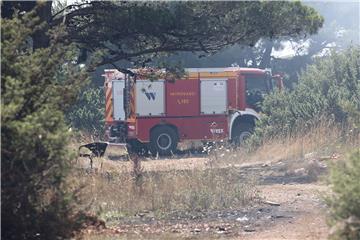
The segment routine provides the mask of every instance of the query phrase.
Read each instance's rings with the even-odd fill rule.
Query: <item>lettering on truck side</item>
[[[224,129],[210,129],[210,132],[213,134],[220,134],[224,133]]]
[[[190,97],[194,96],[197,94],[194,92],[172,92],[168,94],[172,97],[182,96],[185,97],[189,96]],[[191,100],[192,99],[186,98],[182,98],[180,99],[176,99],[176,103],[179,105],[190,104]]]
[[[172,92],[171,91],[170,96],[194,96],[196,95],[195,92]]]

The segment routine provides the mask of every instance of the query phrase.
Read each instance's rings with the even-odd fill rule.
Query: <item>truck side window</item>
[[[269,81],[267,81],[266,75],[247,74],[249,75],[245,75],[245,81],[246,101],[247,105],[248,105],[257,111],[261,109],[259,109],[259,104],[262,102],[264,95],[268,93],[271,87],[270,85],[269,87]]]

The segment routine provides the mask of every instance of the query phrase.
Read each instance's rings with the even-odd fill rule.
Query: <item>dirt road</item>
[[[265,186],[261,187],[261,195],[280,204],[278,211],[282,214],[276,216],[272,224],[265,226],[252,234],[249,234],[244,237],[234,238],[237,239],[327,239],[328,228],[325,221],[325,207],[318,194],[327,190],[325,186],[312,183],[308,183],[306,184],[278,184]]]
[[[319,178],[326,170],[326,166],[319,162],[299,160],[295,161],[281,161],[266,163],[259,163],[253,162],[227,166],[226,164],[219,167],[237,167],[243,176],[256,176],[258,180],[259,200],[246,208],[194,213],[190,215],[179,212],[169,213],[167,219],[155,219],[150,211],[137,216],[125,218],[118,222],[109,223],[110,227],[104,230],[90,233],[85,235],[85,239],[326,239],[328,230],[325,220],[325,213],[326,209],[322,199],[322,193],[327,192],[327,187]],[[152,160],[143,162],[143,167],[146,171],[171,169],[204,168],[208,167],[207,158],[192,158],[167,160]],[[112,168],[127,169],[131,166],[129,162],[112,162]]]

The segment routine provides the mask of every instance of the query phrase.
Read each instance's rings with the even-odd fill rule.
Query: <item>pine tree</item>
[[[2,228],[1,235],[3,239],[48,239],[67,238],[77,226],[75,216],[72,207],[72,195],[68,190],[65,183],[72,157],[67,150],[68,136],[68,128],[64,121],[64,112],[75,99],[80,87],[86,83],[86,74],[73,64],[74,52],[71,46],[64,40],[66,35],[61,26],[47,33],[50,38],[49,47],[33,49],[33,32],[46,27],[36,16],[34,11],[20,16],[16,15],[11,19],[2,19],[1,30],[1,66],[2,70],[1,79],[1,114],[2,118],[1,131],[1,194]]]

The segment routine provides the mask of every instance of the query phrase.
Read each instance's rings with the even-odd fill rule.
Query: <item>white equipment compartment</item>
[[[113,116],[114,120],[125,120],[124,100],[124,93],[125,81],[123,80],[114,80],[113,82],[112,80],[113,99]]]
[[[200,110],[202,114],[222,114],[226,113],[227,105],[227,79],[217,78],[219,79],[200,79],[201,97],[201,110]]]
[[[136,112],[138,116],[154,116],[163,115],[165,111],[164,96],[164,90],[165,92],[164,84],[165,84],[164,80],[158,80],[154,81],[146,80],[138,80],[136,83]]]

